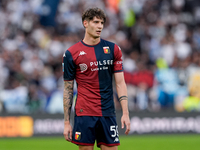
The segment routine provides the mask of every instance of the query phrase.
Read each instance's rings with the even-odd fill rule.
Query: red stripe
[[[97,116],[102,116],[101,103],[101,97],[99,87],[99,83],[98,70],[96,70],[99,67],[94,64],[97,63],[94,47],[88,47],[84,45],[81,43],[74,45],[73,48],[69,48],[69,52],[71,52],[74,62],[77,66],[76,71],[76,80],[78,87],[77,86],[78,93],[75,108],[77,117],[78,116],[90,116],[88,115]],[[83,64],[82,63],[86,64],[88,68],[87,69],[83,74],[80,69],[79,64]],[[82,49],[86,54],[82,56],[79,56],[80,52]],[[95,70],[95,71],[91,71],[93,70]]]
[[[94,146],[94,143],[84,143],[72,141],[72,143],[79,145],[88,146]]]
[[[121,144],[119,143],[108,144],[101,142],[96,144],[99,146],[101,145],[110,146],[119,146]]]

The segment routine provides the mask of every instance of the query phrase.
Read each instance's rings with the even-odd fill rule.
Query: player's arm
[[[72,137],[72,127],[70,123],[70,116],[71,110],[73,99],[73,90],[74,80],[69,80],[71,81],[64,81],[64,86],[63,99],[64,115],[64,133],[63,133],[65,138],[67,141],[71,141]]]
[[[116,88],[118,96],[122,109],[122,115],[121,120],[122,128],[124,128],[124,124],[126,125],[126,129],[125,134],[128,134],[130,130],[130,122],[129,115],[128,106],[128,102],[127,89],[126,84],[124,79],[124,75],[123,72],[116,72],[118,73],[114,73],[115,81],[116,84]]]

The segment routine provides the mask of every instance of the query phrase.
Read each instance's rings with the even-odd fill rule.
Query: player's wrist
[[[64,125],[70,125],[70,121],[64,121]]]
[[[128,115],[129,117],[129,111],[125,110],[127,111],[122,111],[122,115]]]

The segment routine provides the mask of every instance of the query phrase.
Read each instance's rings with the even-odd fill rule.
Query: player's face
[[[93,20],[89,21],[86,21],[85,27],[86,29],[86,33],[90,36],[94,38],[99,38],[101,34],[104,24],[104,21],[101,19],[94,17]]]

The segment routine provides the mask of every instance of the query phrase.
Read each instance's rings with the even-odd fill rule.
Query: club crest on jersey
[[[79,64],[79,65],[81,72],[82,72],[86,71],[88,67],[87,66],[85,63],[81,63],[83,64]]]
[[[76,140],[80,140],[81,138],[81,132],[75,132],[75,138]]]
[[[103,47],[104,53],[106,54],[110,54],[110,49],[107,45],[106,47]]]

